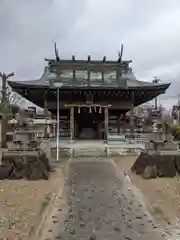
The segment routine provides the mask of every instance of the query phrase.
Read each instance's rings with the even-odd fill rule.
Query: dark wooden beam
[[[101,72],[109,72],[116,71],[116,70],[124,67],[124,66],[117,63],[117,62],[114,63],[102,62],[103,61],[97,62],[92,61],[88,62],[82,62],[82,63],[77,60],[75,61],[61,61],[57,64],[58,63],[52,63],[50,66],[56,69],[60,69],[61,71],[66,70],[84,71],[88,71]]]
[[[57,64],[62,63],[70,63],[73,61],[70,59],[60,59],[60,62]],[[76,63],[82,64],[86,64],[88,62],[85,60],[76,59]],[[116,60],[108,60],[110,61],[106,61],[106,63],[111,65],[112,64],[118,64]],[[103,62],[100,60],[92,60],[90,61],[94,64],[99,64]],[[45,58],[46,61],[50,61],[50,62],[52,61],[53,62],[56,60],[54,59],[49,59]],[[127,61],[121,61],[124,62],[129,62],[129,60]]]
[[[122,62],[123,50],[123,44],[121,44],[121,50],[122,51],[118,52],[118,62],[121,63]]]

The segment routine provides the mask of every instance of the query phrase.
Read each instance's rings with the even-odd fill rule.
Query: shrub
[[[171,132],[175,140],[180,141],[180,125],[173,125],[171,128]]]

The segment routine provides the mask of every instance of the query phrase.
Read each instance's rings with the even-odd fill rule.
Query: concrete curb
[[[32,235],[30,238],[30,240],[40,240],[40,235],[45,224],[53,208],[53,206],[56,200],[61,196],[63,190],[63,186],[60,190],[53,194],[53,195],[50,200],[48,205],[44,211],[44,213],[42,214],[40,222]],[[62,181],[64,182],[64,180]],[[64,183],[63,184],[64,187]]]

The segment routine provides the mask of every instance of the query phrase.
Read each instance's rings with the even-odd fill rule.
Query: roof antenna
[[[59,51],[57,49],[56,43],[54,43],[54,48],[55,52],[56,62],[59,62],[60,60],[59,55]]]
[[[123,50],[123,44],[121,44],[121,50],[122,51],[118,52],[118,62],[121,63],[122,62]]]

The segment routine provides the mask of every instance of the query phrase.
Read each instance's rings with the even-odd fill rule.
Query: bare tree
[[[10,112],[9,111],[9,96],[7,92],[7,79],[15,75],[14,74],[13,72],[7,74],[0,72],[0,77],[2,81],[2,93],[1,110],[2,121],[1,126],[1,147],[4,148],[6,147],[6,139],[7,123],[7,116]]]

